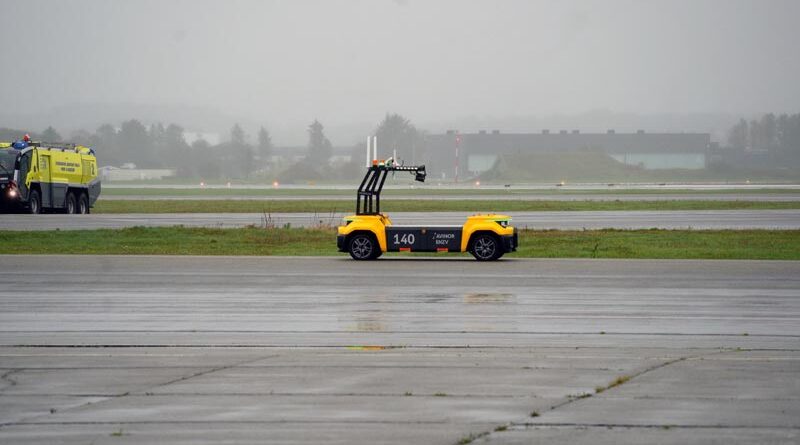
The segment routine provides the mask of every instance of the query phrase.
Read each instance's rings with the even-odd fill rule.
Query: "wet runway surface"
[[[0,292],[0,443],[414,443],[453,444],[473,439],[473,443],[797,443],[800,435],[800,262],[726,261],[507,260],[488,264],[460,258],[447,260],[389,258],[365,264],[342,258],[4,256]]]

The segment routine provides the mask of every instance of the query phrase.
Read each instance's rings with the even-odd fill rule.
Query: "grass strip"
[[[346,255],[336,252],[334,229],[262,228],[223,229],[174,227],[155,228],[133,227],[135,228],[67,231],[0,231],[0,237],[5,253],[32,254],[128,254],[189,255]],[[587,231],[521,230],[520,235],[520,250],[507,257],[526,258],[619,258],[642,259],[747,259],[800,260],[800,230],[591,230]],[[448,257],[453,254],[436,254]]]
[[[759,201],[670,200],[666,201],[602,201],[582,200],[578,201],[522,200],[517,201],[487,200],[381,200],[381,210],[385,212],[400,212],[409,211],[422,212],[445,211],[481,212],[550,211],[629,211],[656,210],[660,211],[673,210],[737,210],[800,209],[800,201],[779,202]],[[92,212],[109,214],[128,213],[286,213],[303,212],[325,214],[337,212],[354,212],[355,199],[347,200],[220,200],[98,200]]]

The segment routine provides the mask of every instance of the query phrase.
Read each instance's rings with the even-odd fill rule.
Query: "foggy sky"
[[[1,34],[0,109],[34,114],[71,103],[127,103],[201,106],[267,123],[308,122],[315,117],[329,124],[379,120],[386,111],[399,112],[417,121],[446,120],[456,116],[509,116],[575,113],[598,109],[640,113],[724,112],[728,113],[791,112],[800,111],[799,1],[710,1],[439,1],[435,0],[205,1],[62,1],[0,0]]]

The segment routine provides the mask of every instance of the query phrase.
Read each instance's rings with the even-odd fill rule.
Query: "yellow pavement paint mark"
[[[373,351],[385,350],[387,348],[383,346],[370,345],[366,345],[364,346],[348,346],[347,349],[352,350]]]

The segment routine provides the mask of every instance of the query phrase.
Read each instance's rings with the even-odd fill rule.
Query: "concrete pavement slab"
[[[706,427],[679,428],[674,426],[644,427],[572,426],[534,426],[529,428],[513,427],[502,433],[479,438],[472,443],[477,444],[510,445],[542,445],[549,444],[596,445],[658,444],[663,445],[683,445],[687,444],[710,445],[751,444],[790,445],[797,444],[800,439],[800,431],[790,428],[754,428],[750,427],[734,428],[725,427],[721,428]]]
[[[493,432],[481,438],[482,442],[505,444],[518,443],[527,437],[529,443],[541,438],[539,426],[575,429],[603,427],[610,428],[638,427],[637,431],[661,429],[667,431],[660,434],[675,442],[697,428],[706,428],[710,430],[749,429],[751,433],[769,429],[779,442],[796,436],[800,430],[800,386],[797,377],[800,371],[797,351],[759,351],[751,356],[751,351],[729,351],[676,361],[628,376],[631,380],[619,381],[617,385],[599,392],[588,393],[591,397],[577,398],[544,411],[537,417],[520,420],[508,434],[502,431]],[[742,443],[743,437],[737,437],[731,443]],[[764,442],[768,435],[755,442]]]
[[[75,445],[163,444],[190,445],[202,444],[245,445],[322,444],[349,445],[354,443],[375,444],[394,444],[399,443],[452,445],[458,439],[468,436],[470,431],[478,432],[494,427],[492,423],[419,422],[415,423],[389,422],[282,422],[216,422],[96,424],[92,423],[76,424],[30,424],[5,427],[0,431],[0,438],[10,443],[33,445],[50,445],[54,444]]]
[[[389,260],[366,265],[338,258],[0,256],[0,373],[0,443],[419,443],[452,444],[470,440],[509,443],[603,443],[758,442],[789,443],[797,435],[800,399],[797,394],[800,329],[800,263],[747,261],[653,261],[517,260],[484,265],[458,260]],[[633,378],[598,394],[593,392],[626,375]]]

